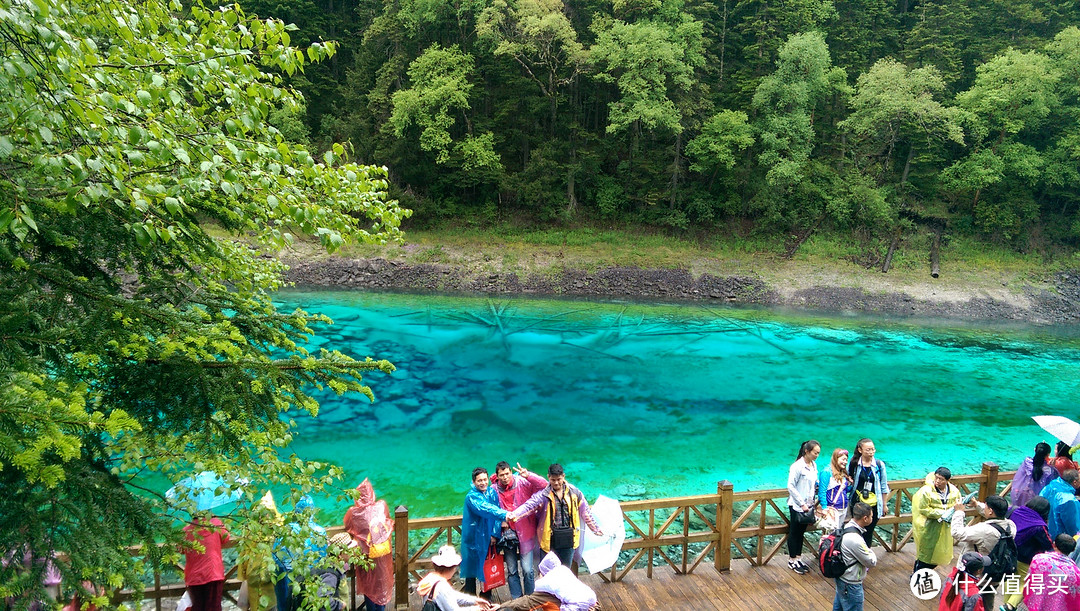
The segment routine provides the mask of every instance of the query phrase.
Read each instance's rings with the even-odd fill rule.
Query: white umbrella
[[[581,555],[586,564],[590,574],[594,574],[606,570],[615,564],[617,560],[626,536],[625,524],[623,520],[623,514],[618,501],[601,495],[592,506],[591,511],[596,522],[603,535],[598,537],[586,528]]]
[[[1044,416],[1034,416],[1033,419],[1042,428],[1056,438],[1072,447],[1080,444],[1080,424],[1068,418],[1057,416],[1042,415]]]

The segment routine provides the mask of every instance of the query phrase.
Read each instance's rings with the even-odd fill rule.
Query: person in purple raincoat
[[[569,567],[575,558],[580,558],[579,549],[582,543],[581,530],[582,521],[596,536],[604,536],[596,523],[583,493],[566,481],[563,467],[555,462],[548,469],[548,486],[537,492],[526,502],[511,513],[512,521],[537,513],[537,534],[540,547],[546,552],[554,552],[565,566]]]
[[[1056,469],[1048,463],[1048,458],[1052,448],[1045,442],[1041,442],[1035,446],[1033,457],[1026,457],[1019,467],[1014,477],[1011,490],[1011,505],[1016,506],[1023,506],[1032,498],[1039,495],[1043,488],[1059,475]]]

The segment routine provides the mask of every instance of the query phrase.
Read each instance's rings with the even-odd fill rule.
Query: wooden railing
[[[731,524],[731,558],[747,560],[752,566],[766,565],[784,546],[788,530],[787,492],[783,489],[769,490],[740,492],[731,494],[730,501],[740,512]],[[926,483],[923,479],[889,481],[891,491],[875,531],[874,538],[888,552],[899,552],[911,539],[911,502],[913,494]],[[966,494],[977,488],[980,501],[992,494],[1008,495],[1015,472],[1001,473],[995,463],[983,463],[981,474],[957,475],[949,481]],[[807,532],[808,538],[815,543],[821,533]],[[722,564],[730,568],[730,558]]]
[[[677,574],[690,574],[711,557],[712,566],[719,572],[730,570],[732,560],[745,560],[754,566],[766,565],[783,547],[788,533],[787,490],[783,489],[735,492],[730,481],[720,481],[715,494],[621,502],[627,535],[619,562],[599,575],[606,582],[620,581],[634,568],[644,568],[648,577],[652,578],[654,566],[669,566]],[[411,519],[405,505],[395,510],[394,553],[395,601],[397,609],[408,609],[409,580],[417,580],[431,567],[430,558],[442,544],[460,545],[461,516]],[[911,501],[914,494],[924,483],[923,479],[889,481],[891,492],[875,532],[875,539],[889,552],[900,552],[911,540]],[[949,481],[966,493],[976,490],[980,501],[992,494],[1008,495],[1015,472],[999,472],[997,464],[986,462],[978,474],[955,476]],[[156,611],[162,611],[161,599],[179,596],[183,589],[183,584],[163,584],[160,571],[154,570],[154,586],[144,590],[143,598],[154,601]],[[235,568],[227,576],[226,591],[231,592],[239,588],[240,582],[232,578]],[[358,604],[351,579],[348,584],[351,608],[356,609]],[[808,533],[811,545],[815,544],[818,534]],[[331,536],[343,529],[336,527],[327,530]]]
[[[716,527],[730,519],[730,512],[724,513],[724,505],[721,501],[724,485],[730,491],[730,483],[722,482],[716,494],[623,502],[621,506],[628,534],[621,549],[635,552],[629,559],[618,562],[600,577],[606,581],[619,581],[632,569],[642,563],[650,578],[656,561],[662,561],[679,574],[691,574],[718,545],[722,545],[723,529]],[[430,569],[430,553],[443,544],[459,544],[462,516],[410,520],[407,508],[401,505],[395,512],[395,576],[398,601],[407,597],[409,579],[419,579],[423,570]],[[715,565],[720,571],[728,568]]]

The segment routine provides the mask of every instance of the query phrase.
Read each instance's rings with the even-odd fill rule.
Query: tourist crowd
[[[937,596],[939,611],[1013,611],[1022,606],[1030,611],[1080,611],[1080,549],[1080,473],[1067,445],[1061,443],[1052,457],[1050,445],[1041,442],[1015,473],[1009,499],[993,494],[980,501],[960,493],[947,466],[935,469],[911,498],[912,533],[916,557],[908,586],[915,597]],[[431,558],[432,570],[416,586],[425,611],[506,609],[512,611],[588,611],[599,608],[595,593],[575,575],[582,555],[584,529],[603,537],[583,492],[568,482],[562,465],[550,464],[545,477],[504,461],[496,465],[494,478],[482,467],[474,468],[462,511],[461,550],[446,544]],[[300,498],[290,515],[281,515],[268,492],[252,516],[282,526],[295,537],[260,542],[273,548],[265,564],[255,561],[262,553],[241,553],[239,607],[246,611],[297,611],[302,608],[347,609],[340,587],[346,571],[354,572],[355,589],[369,611],[385,611],[395,595],[390,536],[394,526],[386,501],[377,499],[371,483],[365,479],[357,488],[354,503],[343,516],[344,531],[330,538],[314,518],[315,506],[309,497]],[[801,444],[788,475],[788,569],[801,576],[811,572],[811,565],[835,583],[834,611],[863,610],[864,582],[877,563],[873,533],[891,495],[885,463],[877,458],[873,440],[860,439],[851,456],[845,448],[834,448],[824,469],[817,468],[822,446],[812,439]],[[185,526],[185,597],[177,611],[221,611],[225,573],[221,549],[236,544],[221,520],[204,511]],[[811,564],[804,561],[805,533],[811,528],[826,531]],[[505,582],[513,601],[492,603],[491,589]],[[458,571],[464,583],[460,592],[452,584]],[[240,541],[239,545],[258,545],[260,541]],[[969,510],[979,517],[968,524]],[[329,556],[338,562],[319,562]]]
[[[912,533],[917,553],[909,586],[915,596],[924,596],[940,592],[938,611],[994,611],[997,594],[1004,596],[998,611],[1014,611],[1022,603],[1029,611],[1080,611],[1080,571],[1076,541],[1080,536],[1080,474],[1066,444],[1060,443],[1052,459],[1049,444],[1040,443],[1019,469],[1012,483],[1010,499],[991,494],[983,502],[973,500],[974,494],[964,496],[952,482],[952,471],[943,465],[926,476],[924,485],[911,497]],[[789,470],[788,487],[789,531],[788,535],[789,569],[801,575],[811,571],[802,558],[804,534],[808,528],[838,529],[834,537],[823,537],[818,562],[823,574],[835,580],[834,611],[862,610],[865,597],[862,585],[869,569],[877,565],[877,557],[871,549],[875,526],[890,494],[884,463],[875,457],[876,449],[870,438],[858,441],[851,461],[845,448],[834,449],[828,466],[818,472],[816,459],[822,454],[819,442],[811,440],[802,443]],[[836,570],[828,563],[829,550],[838,547],[842,565]],[[967,525],[967,509],[976,509],[979,519]],[[944,580],[937,586],[939,565],[949,567]]]
[[[583,526],[601,535],[584,494],[566,480],[561,464],[549,465],[546,479],[521,467],[499,462],[493,480],[482,466],[472,472],[472,487],[466,495],[462,515],[460,555],[453,545],[442,546],[431,560],[433,569],[416,587],[428,611],[451,611],[461,609],[524,611],[548,610],[587,611],[599,608],[594,591],[576,577],[576,565],[581,559]],[[345,560],[354,548],[370,561],[354,565],[356,593],[363,597],[367,611],[385,611],[393,597],[393,570],[390,542],[394,524],[385,501],[378,500],[368,479],[357,490],[357,499],[344,515],[345,532],[327,539],[325,529],[314,521],[314,503],[305,496],[296,505],[287,526],[303,538],[303,545],[277,540],[273,547],[274,567],[241,565],[240,576],[245,580],[239,599],[241,608],[257,611],[294,611],[311,607],[339,611],[346,606],[340,595],[343,573],[318,559],[331,554]],[[232,540],[220,519],[204,514],[184,528],[191,545],[186,550],[185,580],[190,611],[220,611],[224,581],[222,550]],[[498,568],[514,600],[496,605],[490,601],[494,582],[484,572],[494,558],[501,558]],[[267,493],[261,507],[265,518],[280,523],[284,520]],[[465,584],[460,592],[450,584],[458,570]],[[300,564],[314,567],[301,574]],[[306,556],[306,563],[297,563],[297,557]]]

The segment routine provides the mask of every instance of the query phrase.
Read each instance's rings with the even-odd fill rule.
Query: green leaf
[[[16,217],[11,222],[10,227],[13,234],[20,242],[25,241],[28,234],[28,227],[20,218]]]
[[[14,149],[13,145],[10,138],[6,136],[0,136],[0,158],[5,158],[10,156]]]
[[[177,216],[181,214],[181,207],[179,201],[174,197],[166,197],[164,200],[164,204],[168,212],[173,215]]]
[[[135,224],[133,228],[137,244],[141,247],[145,247],[149,245],[151,241],[151,237],[142,224]]]
[[[19,209],[23,212],[19,219],[35,232],[37,232],[38,228],[32,212],[27,205],[22,205]]]

